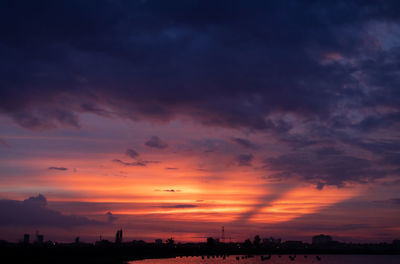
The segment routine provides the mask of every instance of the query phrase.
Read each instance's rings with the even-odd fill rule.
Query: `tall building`
[[[36,237],[36,242],[39,244],[43,244],[44,240],[44,236],[39,234],[37,234]]]
[[[28,234],[24,234],[24,238],[23,241],[25,244],[29,244],[30,242],[30,235]]]

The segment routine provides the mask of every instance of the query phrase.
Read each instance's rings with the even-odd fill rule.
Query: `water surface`
[[[221,264],[287,264],[295,264],[317,263],[332,264],[400,264],[400,256],[396,255],[317,255],[321,258],[320,262],[315,255],[297,255],[295,260],[291,261],[288,255],[281,255],[281,257],[272,254],[271,259],[262,261],[259,255],[253,258],[241,259],[236,261],[236,256],[230,256],[225,259],[219,258],[210,258],[210,259],[198,257],[168,258],[170,259],[151,259],[128,262],[131,264]]]

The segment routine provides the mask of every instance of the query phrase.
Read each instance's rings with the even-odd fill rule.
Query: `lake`
[[[226,264],[275,264],[298,263],[302,264],[311,263],[338,264],[400,264],[400,255],[317,255],[321,258],[318,260],[316,255],[297,255],[293,261],[290,260],[288,255],[281,255],[281,258],[277,255],[272,255],[270,259],[262,261],[260,256],[257,255],[252,258],[242,259],[242,256],[239,256],[240,260],[236,260],[236,256],[230,256],[225,259],[219,258],[211,258],[191,257],[160,259],[150,259],[128,262],[132,264],[188,264],[186,263],[194,264],[215,264],[219,263]]]

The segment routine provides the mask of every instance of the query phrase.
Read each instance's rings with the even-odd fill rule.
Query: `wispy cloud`
[[[251,154],[241,154],[235,157],[235,163],[239,166],[251,166],[254,158],[255,157]]]
[[[48,170],[55,170],[64,171],[68,170],[68,168],[62,167],[48,167]]]
[[[161,192],[168,192],[172,193],[177,192],[181,192],[181,190],[177,189],[166,189],[162,190],[160,189],[155,189],[154,191],[159,192],[163,191]]]

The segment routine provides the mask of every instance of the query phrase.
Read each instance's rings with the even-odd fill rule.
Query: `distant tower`
[[[76,237],[75,239],[75,243],[78,244],[80,243],[80,237]]]
[[[29,244],[30,242],[30,235],[28,234],[24,234],[24,238],[23,242],[26,244]]]
[[[37,230],[36,235],[36,242],[39,244],[43,244],[44,240],[44,236],[40,234],[39,233]]]
[[[115,243],[119,244],[122,243],[122,238],[123,232],[122,234],[122,229],[118,230],[117,229]]]
[[[225,235],[224,226],[222,226],[221,235],[221,241],[224,242],[225,242]]]

